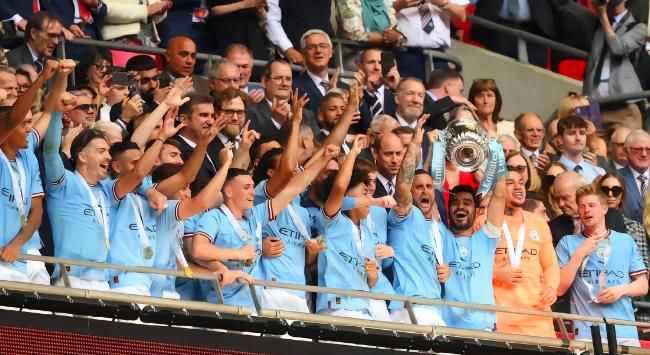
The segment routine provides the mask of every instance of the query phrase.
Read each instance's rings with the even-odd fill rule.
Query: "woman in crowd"
[[[518,151],[511,151],[506,158],[507,169],[516,171],[522,175],[527,192],[540,192],[542,187],[541,180],[537,172],[533,167],[530,159]]]
[[[514,123],[511,121],[505,121],[500,115],[502,104],[502,97],[494,79],[478,79],[473,82],[468,95],[470,102],[476,106],[478,118],[481,125],[491,137],[497,137],[500,135],[507,135],[514,136]]]
[[[337,19],[339,23],[339,31],[342,37],[355,41],[368,42],[374,44],[379,44],[400,45],[406,40],[404,36],[394,28],[397,22],[395,10],[392,5],[393,1],[389,0],[335,0]]]
[[[75,70],[75,88],[88,87],[98,93],[103,80],[106,76],[111,74],[112,66],[112,55],[110,51],[104,48],[95,47],[91,47],[82,57]]]

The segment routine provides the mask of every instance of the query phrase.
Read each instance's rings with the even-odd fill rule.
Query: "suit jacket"
[[[280,140],[280,131],[274,124],[271,119],[271,108],[265,99],[250,106],[249,107],[246,114],[248,119],[250,120],[250,124],[249,128],[254,130],[261,134],[262,137],[270,137],[276,140]],[[315,137],[319,134],[320,129],[317,123],[313,112],[303,109],[303,122],[307,124],[311,127]]]
[[[371,106],[372,99],[368,93],[365,90],[361,101],[359,109],[361,116],[360,122],[353,126],[354,133],[365,134],[371,123],[373,119],[373,117],[370,110]],[[384,86],[384,102],[382,103],[383,109],[383,113],[388,115],[395,116],[396,106],[394,99],[394,95],[390,89]]]
[[[373,197],[376,198],[383,197],[388,195],[388,193],[385,188],[383,184],[377,179],[376,184],[376,188],[374,192]]]
[[[431,114],[424,127],[441,130],[446,128],[449,118],[448,112],[457,106],[448,96],[434,101],[428,93],[425,98],[423,109],[423,113]]]
[[[574,234],[574,223],[572,218],[563,214],[553,219],[548,223],[552,234],[554,246],[565,236]],[[612,209],[608,209],[605,219],[606,228],[622,233],[628,233],[624,223],[623,215],[618,210]]]
[[[192,39],[196,43],[198,52],[206,52],[213,51],[214,47],[214,41],[208,28],[206,23],[196,23],[192,21],[193,9],[201,7],[202,0],[174,0],[172,6],[167,12],[167,16],[157,27],[158,33],[161,39],[160,48],[167,48],[169,40],[173,37],[178,36],[186,36]]]
[[[29,48],[25,42],[18,47],[8,52],[6,55],[9,65],[14,68],[24,64],[33,64],[34,62]]]
[[[218,145],[220,142],[218,138],[215,139],[208,147],[207,151],[207,155],[203,160],[195,181],[209,181],[216,173],[220,166]],[[194,150],[186,141],[177,134],[174,138],[180,143],[181,156],[183,161],[187,161]],[[217,143],[213,142],[218,141]]]
[[[629,11],[615,31],[616,35],[614,38],[605,41],[604,32],[600,26],[594,34],[585,72],[585,76],[583,82],[583,93],[588,96],[592,96],[595,91],[594,79],[596,72],[600,57],[609,52],[610,56],[609,95],[616,95],[642,91],[642,87],[633,65],[629,59],[629,55],[637,51],[646,43],[647,25],[639,23],[631,27],[636,21]]]
[[[74,24],[75,14],[75,10],[73,2],[78,0],[41,0],[41,9],[44,10],[50,11],[58,15],[61,20],[64,27],[67,28]],[[95,11],[89,9],[93,22],[82,27],[84,33],[92,39],[99,39],[99,31],[98,29],[107,13],[107,6],[102,5]],[[77,52],[82,52],[86,50],[86,47],[82,50],[77,50]]]
[[[2,0],[0,3],[0,20],[4,21],[8,19],[17,14],[24,18],[25,20],[29,20],[29,19],[33,13],[32,1],[22,0]]]
[[[307,108],[315,113],[319,110],[324,97],[314,82],[305,70],[293,79],[293,89],[299,89],[300,95],[307,94],[310,100],[307,104]],[[343,89],[348,90],[348,85],[340,81],[337,83],[337,87]]]
[[[556,37],[555,25],[553,17],[553,8],[550,0],[527,0],[530,8],[531,22],[534,22],[546,37]],[[502,7],[504,0],[479,0],[476,5],[475,15],[491,21],[499,22],[503,21],[499,17],[499,13]],[[493,35],[495,31],[490,30],[480,27],[477,31],[472,31],[472,37],[482,42],[487,38]]]
[[[625,198],[622,204],[623,213],[630,218],[643,224],[644,199],[639,190],[631,168],[628,166],[617,171],[622,176],[625,183],[625,189],[626,191]]]

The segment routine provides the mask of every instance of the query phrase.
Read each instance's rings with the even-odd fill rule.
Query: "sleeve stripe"
[[[112,186],[112,191],[113,197],[116,201],[120,201],[123,199],[118,197],[116,193],[116,186],[119,179],[118,179],[116,180],[115,180]]]
[[[32,128],[32,134],[33,132],[36,138],[36,146],[40,146],[41,140],[41,138],[39,132],[34,128]]]
[[[634,271],[629,273],[630,276],[636,276],[644,274],[646,274],[649,272],[645,269],[641,269],[641,270]]]
[[[65,174],[63,174],[60,178],[54,181],[48,181],[48,184],[53,185],[57,185],[61,184],[64,180],[65,178]]]
[[[192,232],[188,232],[183,234],[183,238],[190,238],[194,236],[196,234]]]
[[[36,193],[32,194],[32,198],[37,197],[41,197],[45,196],[45,193],[43,192],[38,192],[40,193]]]
[[[211,236],[204,232],[200,231],[197,232],[193,235],[196,236],[202,236],[206,238],[212,243],[213,241],[211,237]]]
[[[267,199],[271,199],[274,197],[272,196],[267,192],[267,189],[268,179],[267,182],[264,184],[263,189],[264,194]]]
[[[267,209],[268,213],[269,221],[273,221],[276,219],[276,215],[274,213],[272,204],[272,200],[267,200],[266,205],[267,203]]]
[[[177,203],[175,209],[175,217],[176,221],[181,222],[183,221],[180,218],[180,207],[183,202],[184,201],[181,201]]]

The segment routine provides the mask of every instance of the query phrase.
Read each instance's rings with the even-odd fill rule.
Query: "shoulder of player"
[[[610,233],[609,237],[613,244],[620,245],[621,245],[621,242],[625,242],[631,244],[636,244],[636,242],[632,236],[626,233],[621,233],[610,229]]]

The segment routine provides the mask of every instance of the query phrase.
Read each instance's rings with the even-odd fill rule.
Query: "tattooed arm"
[[[403,158],[396,180],[396,188],[394,196],[397,203],[395,207],[395,211],[398,216],[405,216],[410,210],[413,204],[411,192],[411,188],[413,181],[416,168],[418,164],[417,154],[420,149],[424,132],[423,126],[429,116],[428,114],[424,114],[418,121],[413,138],[408,146],[405,156]]]

